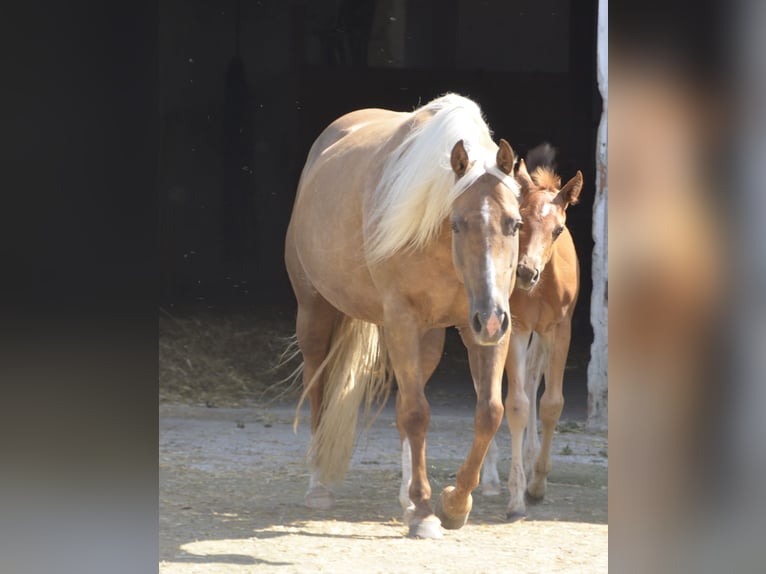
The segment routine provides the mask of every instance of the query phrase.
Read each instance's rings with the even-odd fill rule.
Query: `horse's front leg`
[[[403,473],[410,472],[408,493],[409,501],[405,510],[405,519],[408,523],[410,537],[429,538],[439,538],[443,536],[439,522],[430,505],[431,490],[426,471],[425,440],[430,417],[430,409],[424,393],[425,381],[423,365],[421,359],[421,349],[425,336],[413,318],[414,313],[387,310],[385,334],[386,344],[398,385],[397,408],[397,425],[403,438],[402,445],[404,453],[410,457],[410,465],[403,459]],[[405,503],[404,497],[400,495],[403,507]],[[409,477],[403,476],[403,481]]]
[[[501,396],[502,374],[508,347],[508,336],[504,337],[496,346],[482,346],[475,343],[469,334],[462,338],[468,349],[469,362],[477,396],[477,401],[474,425],[474,439],[467,457],[457,473],[455,487],[449,486],[444,489],[437,505],[436,512],[444,527],[452,529],[460,528],[465,524],[472,507],[472,498],[471,493],[479,484],[481,467],[491,442],[501,423],[504,409]]]
[[[404,515],[403,521],[409,526],[414,522],[416,507],[410,499],[410,487],[412,483],[412,453],[409,440],[402,422],[406,416],[397,417],[397,426],[400,433],[401,447],[402,479],[399,496]],[[421,340],[420,351],[421,370],[423,375],[424,385],[428,381],[439,363],[443,352],[445,333],[445,329],[434,329],[427,332]],[[402,392],[397,394],[397,413],[403,412],[402,401]]]
[[[540,500],[544,497],[547,485],[547,477],[551,468],[551,450],[553,435],[564,405],[563,390],[563,380],[570,343],[571,335],[571,321],[567,320],[558,326],[554,332],[545,335],[543,342],[550,350],[550,357],[545,369],[545,390],[540,402],[540,417],[542,424],[542,446],[535,462],[533,478],[528,487],[527,492],[530,499],[535,502]]]

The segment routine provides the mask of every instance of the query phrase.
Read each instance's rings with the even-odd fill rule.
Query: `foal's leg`
[[[544,368],[547,367],[548,341],[535,332],[532,336],[532,343],[527,350],[525,380],[526,393],[530,403],[528,419],[524,441],[523,461],[525,476],[529,477],[533,476],[533,466],[540,449],[540,441],[537,423],[537,398],[539,386],[542,380]]]
[[[412,453],[410,443],[406,434],[406,430],[400,422],[404,417],[397,416],[397,425],[400,433],[402,465],[402,480],[400,489],[399,498],[404,514],[403,522],[409,526],[415,514],[415,505],[410,499],[409,492],[412,480]],[[426,333],[421,342],[420,359],[424,381],[428,381],[436,368],[441,358],[444,345],[445,329],[435,329]],[[397,409],[397,415],[402,411],[401,401],[402,393],[397,393],[396,405]]]
[[[304,363],[303,370],[303,386],[307,388],[311,411],[311,425],[312,435],[316,430],[319,424],[325,381],[325,376],[322,372],[317,376],[318,370],[327,355],[335,321],[340,313],[315,291],[309,296],[300,298],[297,313],[296,332]],[[305,505],[312,508],[329,509],[335,504],[335,497],[331,490],[319,481],[318,474],[315,468],[310,468],[311,473],[308,491],[305,496]],[[318,379],[311,385],[316,375]]]
[[[397,425],[404,436],[403,450],[409,445],[411,465],[411,477],[408,494],[413,508],[409,508],[408,502],[409,536],[425,538],[442,538],[442,533],[439,522],[430,506],[431,488],[427,478],[425,448],[425,440],[430,417],[430,409],[424,393],[425,382],[424,371],[421,358],[421,348],[425,339],[415,319],[416,314],[405,306],[392,304],[386,310],[386,327],[384,331],[386,343],[398,386],[397,405]],[[403,470],[407,470],[405,464]]]
[[[505,405],[505,412],[511,437],[511,463],[508,481],[509,499],[506,515],[508,520],[516,520],[523,517],[526,512],[524,497],[526,486],[526,476],[524,471],[522,450],[524,438],[524,433],[529,414],[529,401],[525,388],[524,381],[526,370],[526,357],[529,340],[530,332],[514,330],[506,359],[506,371],[508,379],[508,392]]]
[[[550,358],[545,374],[546,384],[540,403],[540,417],[542,425],[542,445],[534,469],[534,475],[527,490],[528,496],[534,500],[541,500],[545,493],[547,482],[547,477],[551,467],[551,447],[554,431],[560,417],[564,403],[562,388],[563,384],[563,377],[570,343],[571,331],[571,318],[559,325],[546,341],[550,346]]]
[[[468,455],[457,473],[455,487],[449,486],[444,489],[437,504],[436,512],[445,527],[452,529],[463,527],[473,506],[471,493],[479,484],[481,467],[490,444],[502,420],[503,408],[501,393],[503,367],[508,346],[508,337],[504,337],[499,344],[492,346],[481,346],[475,343],[472,336],[464,335],[463,340],[468,349],[469,361],[477,395],[477,401],[474,425],[474,438]]]
[[[488,449],[482,468],[480,491],[483,496],[495,496],[499,495],[501,491],[499,474],[497,469],[499,456],[499,451],[495,438],[493,438]]]

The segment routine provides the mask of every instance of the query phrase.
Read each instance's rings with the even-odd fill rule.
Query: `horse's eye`
[[[503,226],[503,230],[505,235],[515,235],[519,229],[522,224],[521,219],[507,218],[504,222]]]
[[[555,239],[563,232],[564,228],[563,226],[557,226],[553,231],[553,238]]]
[[[454,233],[458,233],[459,232],[458,225],[457,221],[453,220],[451,222],[451,228]]]

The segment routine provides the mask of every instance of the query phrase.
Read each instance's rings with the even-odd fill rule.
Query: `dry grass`
[[[161,309],[159,317],[159,402],[215,406],[240,406],[266,403],[282,398],[294,398],[300,394],[299,384],[289,377],[301,361],[297,358],[280,365],[280,358],[289,345],[294,329],[293,316],[279,316],[273,313],[266,314],[255,312],[199,312],[178,316]]]

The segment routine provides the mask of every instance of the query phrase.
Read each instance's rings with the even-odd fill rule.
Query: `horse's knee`
[[[484,431],[493,435],[497,430],[501,424],[504,412],[504,408],[501,399],[492,399],[484,401],[478,401],[476,411],[476,424],[477,430]]]
[[[505,411],[510,424],[513,422],[519,422],[525,424],[528,418],[530,403],[526,393],[518,393],[512,394],[510,392],[506,400]]]
[[[545,395],[541,398],[540,405],[540,418],[543,423],[556,423],[563,409],[564,403],[564,399],[562,395],[552,396],[546,397]]]

